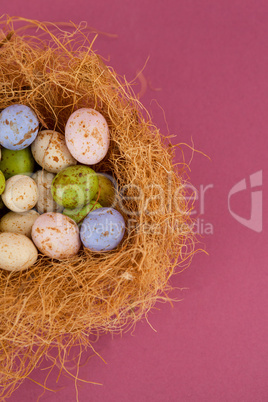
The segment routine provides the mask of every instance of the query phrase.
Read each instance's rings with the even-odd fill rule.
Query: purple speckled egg
[[[99,208],[89,213],[82,223],[80,230],[80,234],[81,240],[84,246],[89,249],[93,251],[106,251],[111,250],[118,246],[123,238],[125,230],[125,222],[123,216],[116,210],[112,208]]]
[[[27,147],[34,141],[36,137],[38,132],[39,122],[35,113],[32,109],[25,105],[15,104],[4,109],[0,114],[0,144],[5,148],[12,150],[21,150]]]

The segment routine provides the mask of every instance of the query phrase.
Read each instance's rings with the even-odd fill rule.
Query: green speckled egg
[[[83,221],[83,220],[88,214],[89,213],[99,208],[102,208],[102,205],[95,201],[91,201],[90,203],[80,208],[72,209],[65,209],[63,210],[63,214],[69,217],[75,221],[77,223],[79,223]]]
[[[111,207],[113,204],[115,200],[115,190],[114,186],[112,182],[108,177],[108,175],[100,173],[97,173],[99,182],[99,191],[100,191],[99,198],[98,197],[98,191],[97,193],[93,199],[93,200],[97,200],[97,198],[98,198],[98,202],[104,207]]]
[[[13,176],[20,174],[26,175],[30,175],[33,173],[34,169],[35,162],[29,147],[24,149],[16,151],[2,148],[2,158],[0,162],[0,169],[4,174],[6,180]]]
[[[97,193],[99,187],[97,175],[94,170],[87,166],[79,165],[74,165],[76,166],[71,166],[64,169],[56,175],[52,183],[51,189],[52,195],[56,203],[63,206],[68,209],[72,209],[83,206],[89,203]]]
[[[0,169],[0,194],[2,194],[4,192],[5,188],[5,179],[4,175]]]

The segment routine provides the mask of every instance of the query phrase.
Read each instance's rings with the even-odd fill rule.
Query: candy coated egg
[[[89,213],[95,210],[95,209],[102,208],[102,205],[95,201],[91,201],[90,203],[82,207],[74,209],[65,209],[63,210],[63,214],[70,217],[72,219],[77,223],[79,223],[83,221],[83,220],[88,214]]]
[[[32,238],[37,248],[45,255],[59,260],[68,258],[77,254],[81,245],[78,226],[73,220],[66,216],[59,213],[55,213],[51,212],[40,215],[36,220],[32,228]]]
[[[88,204],[94,197],[98,190],[98,179],[97,175],[94,170],[87,166],[78,165],[72,166],[62,170],[61,172],[57,174],[53,181],[51,191],[52,191],[52,195],[57,204],[64,206],[65,208],[72,209]]]
[[[32,178],[35,182],[37,184],[39,196],[35,207],[37,211],[41,214],[48,212],[62,212],[63,207],[57,204],[54,200],[51,193],[51,188],[52,184],[55,174],[48,172],[44,170],[40,170],[32,175]]]
[[[30,238],[31,237],[31,233],[32,227],[35,221],[38,217],[39,213],[33,210],[32,210],[21,213],[13,212],[9,212],[1,218],[0,223],[0,231],[4,232],[15,233],[19,233],[24,235]]]
[[[65,136],[67,147],[75,159],[81,163],[91,165],[98,163],[104,158],[107,153],[109,147],[110,139],[109,131],[107,123],[104,117],[100,113],[93,109],[87,108],[81,108],[76,111],[69,117],[65,129]]]
[[[1,195],[4,191],[5,187],[5,177],[2,171],[0,169],[0,193]]]
[[[125,230],[125,224],[123,216],[116,210],[112,208],[101,208],[89,213],[82,223],[80,230],[80,234],[81,240],[84,246],[89,249],[93,251],[102,251],[111,250],[118,246],[123,238]]]
[[[49,172],[56,173],[69,166],[77,164],[77,162],[72,156],[69,151],[66,145],[64,135],[58,132],[51,130],[43,130],[38,133],[37,137],[33,143],[31,147],[32,153],[36,161],[41,167]]]
[[[6,181],[6,185],[5,190],[2,195],[2,199],[7,208],[14,212],[24,212],[29,210],[33,208],[37,202],[38,198],[38,189],[36,184],[33,179],[27,176],[23,175],[17,175],[10,178]]]
[[[38,256],[38,252],[34,244],[29,238],[24,235],[16,233],[0,233],[0,268],[10,271],[17,271],[24,270],[28,268],[33,265],[36,261]]]
[[[100,173],[97,173],[98,178],[99,182],[99,190],[93,199],[93,200],[97,200],[98,197],[98,202],[104,207],[108,207],[112,206],[115,200],[115,189],[112,181],[113,179],[111,176],[111,180],[108,175]]]
[[[26,105],[14,104],[4,109],[0,114],[0,144],[4,147],[11,150],[20,150],[25,148],[29,146],[35,139],[37,135],[38,131],[39,123],[35,112]]]
[[[6,179],[18,174],[31,175],[34,169],[35,162],[31,152],[30,148],[26,148],[21,150],[16,151],[3,148],[2,151],[2,158],[0,162],[0,169],[4,174]]]

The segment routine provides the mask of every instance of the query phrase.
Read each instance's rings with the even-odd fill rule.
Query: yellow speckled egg
[[[65,138],[68,149],[74,158],[81,163],[91,165],[98,163],[104,158],[108,151],[110,140],[109,129],[106,120],[100,113],[93,109],[87,108],[81,108],[74,112],[68,119],[65,129]]]
[[[16,233],[8,233],[0,233],[0,268],[5,270],[12,271],[17,271],[24,270],[28,268],[33,265],[36,261],[38,256],[38,252],[34,244],[29,238],[24,235]]]
[[[55,213],[51,212],[40,215],[36,220],[32,228],[32,239],[38,249],[45,255],[59,260],[71,257],[78,253],[81,245],[78,226],[73,220],[66,216],[59,213]]]
[[[31,238],[31,233],[32,227],[35,221],[38,217],[39,213],[34,210],[24,212],[20,213],[14,212],[9,212],[1,218],[0,223],[0,232],[18,233],[22,234],[30,238]]]
[[[29,210],[33,208],[37,202],[38,198],[38,189],[36,184],[33,179],[27,176],[23,175],[17,175],[10,178],[6,181],[6,185],[4,193],[2,195],[2,199],[7,208],[14,212],[24,212]]]
[[[72,157],[66,145],[64,135],[55,131],[51,130],[43,130],[38,133],[37,137],[31,146],[31,150],[34,158],[39,165],[48,172],[57,173],[69,166],[74,165],[78,162]]]
[[[51,191],[51,187],[55,174],[48,172],[44,170],[40,170],[32,175],[32,178],[35,182],[37,184],[39,195],[37,203],[35,207],[40,214],[48,212],[63,212],[63,207],[57,204],[53,199]]]

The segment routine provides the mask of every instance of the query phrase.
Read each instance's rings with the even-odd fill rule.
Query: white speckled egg
[[[38,189],[36,184],[34,180],[28,176],[22,175],[15,175],[7,180],[5,190],[2,195],[2,199],[7,208],[14,212],[23,212],[28,211],[33,208],[36,204],[38,199]]]
[[[63,207],[57,204],[54,200],[52,196],[51,189],[52,182],[55,176],[55,174],[48,172],[44,170],[40,170],[32,175],[32,179],[34,180],[37,185],[39,195],[37,203],[35,207],[37,211],[41,214],[48,212],[63,212]]]
[[[51,130],[44,130],[39,132],[36,139],[31,146],[31,150],[34,158],[39,165],[48,172],[57,173],[69,166],[74,165],[78,162],[72,157],[66,145],[64,135],[55,131]]]
[[[32,109],[25,105],[15,104],[4,109],[0,114],[0,144],[5,148],[12,150],[19,150],[23,149],[27,147],[34,141],[36,137],[38,132],[39,122],[35,113]]]
[[[32,210],[20,213],[14,212],[9,212],[1,218],[0,223],[0,232],[18,233],[22,234],[30,238],[31,238],[31,233],[32,227],[35,221],[38,217],[39,213],[33,210]]]
[[[100,113],[93,109],[87,108],[81,108],[74,112],[68,119],[65,130],[65,138],[68,149],[75,159],[81,163],[91,165],[98,163],[104,158],[108,151],[110,140],[109,129],[106,120]]]
[[[35,222],[32,228],[32,238],[37,248],[45,255],[59,260],[71,257],[77,254],[81,245],[78,226],[73,220],[66,216],[59,213],[55,213],[51,212],[40,215]]]
[[[33,265],[36,261],[38,256],[37,250],[32,241],[27,237],[21,234],[15,233],[0,233],[0,268],[5,270],[12,271],[17,271],[24,270],[28,268]]]

